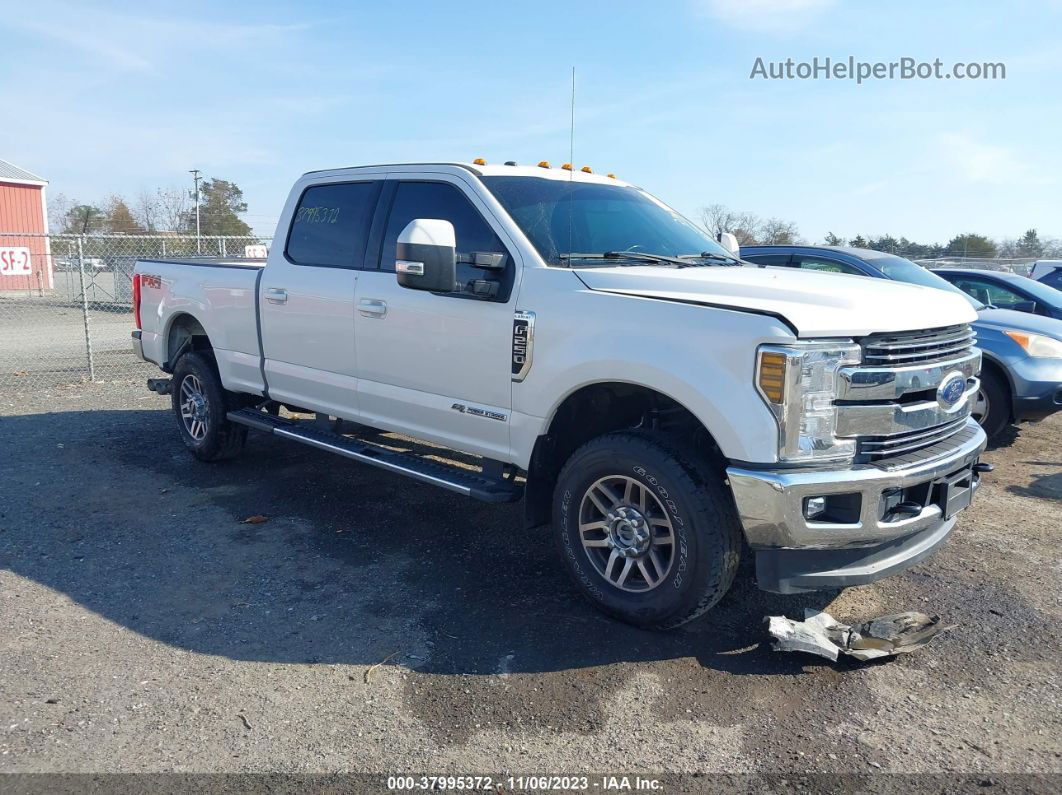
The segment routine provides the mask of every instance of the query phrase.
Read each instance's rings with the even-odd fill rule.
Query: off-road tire
[[[739,564],[742,541],[741,526],[733,500],[725,484],[722,468],[664,435],[632,431],[611,433],[589,441],[573,453],[563,467],[557,481],[553,501],[553,530],[566,568],[581,591],[602,611],[627,623],[644,628],[671,629],[699,617],[717,603],[730,588]],[[614,475],[634,478],[656,496],[669,515],[674,531],[675,556],[668,572],[659,585],[644,593],[630,593],[615,586],[595,567],[583,546],[579,529],[581,504],[587,491],[598,479]]]
[[[234,395],[223,388],[213,358],[209,353],[195,352],[183,355],[175,365],[171,391],[172,406],[183,443],[194,456],[202,461],[213,462],[234,458],[242,452],[247,436],[247,427],[229,421],[226,417],[227,411],[234,406]],[[198,380],[206,405],[205,432],[200,439],[193,438],[182,416],[182,383],[190,376]]]

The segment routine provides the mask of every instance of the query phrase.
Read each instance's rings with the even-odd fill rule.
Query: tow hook
[[[172,388],[172,379],[166,378],[149,378],[147,381],[147,386],[149,390],[160,395],[170,395]]]

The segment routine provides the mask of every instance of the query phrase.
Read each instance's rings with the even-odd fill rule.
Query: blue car
[[[801,268],[889,279],[956,292],[964,296],[978,312],[978,319],[973,325],[983,356],[981,386],[972,413],[982,425],[990,439],[997,436],[1012,422],[1042,419],[1062,409],[1062,320],[988,306],[963,292],[939,276],[902,257],[873,250],[846,247],[792,246],[750,246],[741,248],[740,257],[757,265]]]
[[[971,269],[945,268],[931,271],[982,303],[995,308],[1019,311],[1062,320],[1062,291],[1035,280],[1013,273]]]

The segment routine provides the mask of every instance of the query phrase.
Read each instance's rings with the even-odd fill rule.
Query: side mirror
[[[721,232],[718,236],[718,242],[729,252],[736,257],[739,256],[740,248],[737,238],[734,234],[727,232]]]
[[[398,236],[396,248],[396,273],[398,284],[405,288],[437,292],[453,292],[456,288],[456,243],[454,227],[449,221],[437,219],[413,219]]]

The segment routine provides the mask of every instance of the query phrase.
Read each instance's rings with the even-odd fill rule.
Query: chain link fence
[[[130,334],[135,326],[132,310],[132,271],[137,259],[166,257],[253,258],[264,257],[269,238],[180,235],[37,235],[21,233],[0,233],[0,391],[44,388],[89,381],[129,381],[147,377],[157,369],[137,360],[132,351]]]
[[[1037,261],[1037,257],[1007,258],[994,258],[960,257],[956,256],[925,259],[914,259],[913,261],[928,268],[967,268],[1014,273],[1023,276],[1028,276],[1033,264]]]

